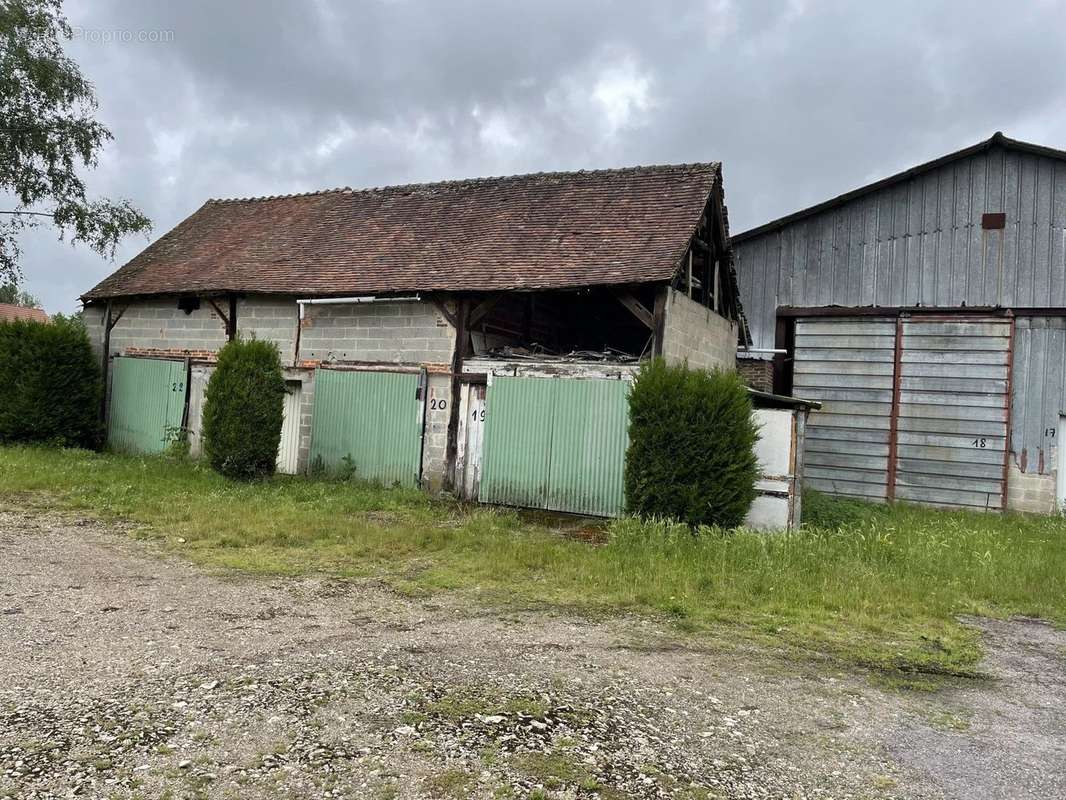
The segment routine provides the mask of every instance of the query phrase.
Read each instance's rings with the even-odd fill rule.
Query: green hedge
[[[758,434],[749,394],[736,372],[709,372],[668,365],[659,358],[641,368],[630,393],[630,442],[625,465],[625,489],[627,512],[638,516],[676,519],[693,526],[703,525],[732,528],[740,525],[755,498],[758,467],[754,449]]]
[[[239,479],[250,479],[268,476],[274,473],[282,424],[284,397],[286,390],[277,346],[271,342],[235,339],[227,344],[219,353],[217,365],[208,383],[203,414],[203,442],[205,452],[213,468],[224,475]]]
[[[52,323],[17,321],[0,323],[0,441],[40,443],[91,448],[99,446],[102,429],[98,421],[102,387],[100,367],[93,354],[85,327],[62,318]]]

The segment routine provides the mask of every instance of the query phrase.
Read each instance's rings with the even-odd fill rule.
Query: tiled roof
[[[49,317],[42,309],[36,308],[30,308],[9,304],[0,304],[0,322],[19,320],[27,320],[45,323],[49,322]]]
[[[410,291],[476,291],[566,288],[669,280],[722,173],[718,162],[565,173],[547,173],[361,190],[341,189],[301,195],[210,201],[85,295],[83,299],[182,292],[253,292],[335,296]]]

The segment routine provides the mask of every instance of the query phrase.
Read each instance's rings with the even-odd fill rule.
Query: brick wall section
[[[1009,464],[1007,500],[1008,510],[1042,514],[1050,514],[1056,512],[1056,474],[1044,475],[1037,473],[1022,473],[1012,457]]]
[[[337,360],[419,364],[450,364],[455,338],[454,329],[431,303],[419,302],[307,306],[300,341],[300,358],[304,360],[325,361]]]
[[[294,297],[252,296],[238,299],[237,308],[237,328],[240,335],[246,338],[254,337],[258,339],[273,342],[277,345],[283,365],[293,365],[295,357],[295,345],[298,320],[298,307]]]
[[[736,366],[738,372],[746,385],[755,390],[766,392],[773,392],[773,362],[766,359],[737,357]]]
[[[702,369],[726,368],[731,369],[735,368],[737,347],[737,330],[732,322],[669,287],[666,301],[663,355],[668,362],[677,363],[687,361],[690,367]]]

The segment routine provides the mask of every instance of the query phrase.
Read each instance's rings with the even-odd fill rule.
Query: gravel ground
[[[1066,797],[1066,635],[1035,623],[982,622],[991,649],[987,668],[1000,679],[922,695],[879,690],[865,677],[759,650],[677,636],[653,620],[630,617],[593,620],[545,609],[499,610],[444,594],[428,599],[403,598],[379,586],[314,579],[266,580],[213,575],[125,536],[120,526],[8,509],[0,512],[0,797],[283,797],[924,798]]]

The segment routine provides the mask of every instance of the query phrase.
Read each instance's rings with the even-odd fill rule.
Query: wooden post
[[[103,387],[99,405],[98,418],[99,422],[104,423],[106,418],[106,410],[110,359],[109,355],[110,347],[110,336],[113,325],[112,320],[112,300],[107,300],[104,322],[105,327],[103,339],[101,371],[103,383]]]
[[[455,469],[458,450],[458,438],[461,391],[461,377],[468,337],[468,323],[470,312],[470,301],[465,298],[459,300],[456,316],[456,336],[451,365],[451,384],[449,418],[447,436],[444,484],[445,488],[454,491],[456,487]]]

